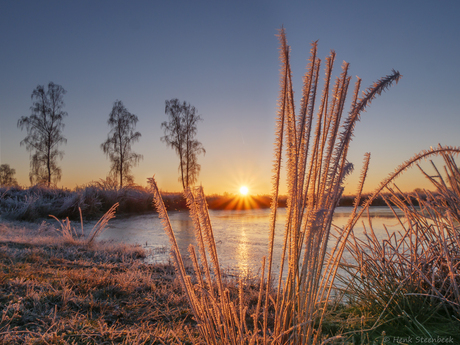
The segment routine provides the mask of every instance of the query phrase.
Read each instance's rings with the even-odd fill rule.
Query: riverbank
[[[172,265],[148,265],[143,262],[147,252],[139,247],[98,243],[87,247],[83,241],[65,239],[56,235],[52,228],[32,227],[1,223],[0,229],[0,304],[2,311],[0,323],[0,344],[32,343],[37,344],[89,344],[112,343],[135,344],[190,344],[198,336],[187,301],[175,276]]]

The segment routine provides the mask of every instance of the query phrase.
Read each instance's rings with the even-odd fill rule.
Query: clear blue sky
[[[399,164],[421,150],[439,144],[460,146],[460,1],[452,1],[110,1],[10,1],[0,0],[0,162],[14,167],[19,184],[28,185],[29,153],[19,143],[27,134],[16,127],[19,117],[30,115],[31,93],[37,85],[47,85],[51,80],[67,89],[64,99],[69,116],[65,120],[64,135],[68,140],[62,162],[62,180],[58,185],[70,188],[107,177],[109,162],[100,148],[109,130],[106,123],[114,101],[122,100],[127,109],[139,117],[138,129],[143,136],[132,148],[145,157],[133,171],[136,183],[145,185],[146,178],[155,174],[162,190],[179,191],[178,174],[178,157],[159,140],[162,135],[161,122],[165,121],[164,104],[166,99],[177,98],[195,105],[204,120],[199,126],[197,138],[207,150],[206,155],[198,157],[203,169],[198,179],[208,193],[236,192],[240,184],[249,184],[255,194],[269,192],[279,73],[277,30],[284,24],[292,51],[292,67],[298,102],[311,42],[319,39],[319,57],[324,58],[332,48],[338,53],[335,74],[340,73],[340,64],[344,60],[350,63],[350,73],[363,78],[363,88],[395,69],[404,76],[399,84],[375,100],[357,127],[349,158],[356,166],[358,176],[364,152],[371,152],[371,167],[367,190],[372,188]],[[399,182],[404,189],[411,190],[420,185],[420,180],[409,174]],[[351,177],[346,188],[354,193],[356,178]]]

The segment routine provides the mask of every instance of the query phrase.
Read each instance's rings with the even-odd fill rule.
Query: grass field
[[[103,344],[107,343],[142,344],[190,343],[197,335],[188,305],[174,274],[173,265],[148,265],[143,262],[147,252],[138,247],[120,245],[98,244],[87,246],[86,242],[78,240],[70,241],[52,230],[37,226],[25,226],[2,223],[0,227],[0,304],[1,308],[0,333],[0,344]]]

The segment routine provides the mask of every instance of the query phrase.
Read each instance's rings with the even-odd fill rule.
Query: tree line
[[[20,144],[30,152],[30,166],[29,179],[31,184],[44,184],[49,187],[54,186],[61,180],[62,171],[58,164],[58,160],[62,160],[65,152],[59,148],[68,141],[63,135],[64,127],[64,118],[69,115],[64,109],[65,104],[63,100],[66,90],[60,85],[49,82],[47,89],[42,85],[38,85],[31,94],[32,103],[30,116],[21,116],[16,125],[22,130],[26,130],[27,134]],[[201,142],[195,139],[197,132],[197,123],[202,120],[195,107],[186,102],[181,102],[177,99],[165,100],[165,113],[169,118],[161,124],[165,134],[160,140],[174,150],[179,158],[179,180],[184,188],[192,186],[197,180],[201,167],[196,156],[206,152]],[[129,112],[120,100],[115,100],[107,122],[110,129],[107,138],[100,146],[103,152],[109,160],[111,165],[108,178],[115,182],[119,188],[133,183],[131,169],[139,164],[143,156],[133,151],[132,145],[140,140],[142,134],[135,129],[139,120],[136,115]],[[16,171],[7,164],[2,164],[0,168],[0,185],[8,186],[17,185],[17,181],[14,177]]]

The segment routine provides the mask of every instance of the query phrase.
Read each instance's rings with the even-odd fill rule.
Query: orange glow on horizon
[[[269,208],[271,199],[267,196],[260,196],[240,195],[230,194],[228,195],[211,197],[207,199],[208,201],[208,206],[210,209],[225,210],[243,210],[254,209]]]

